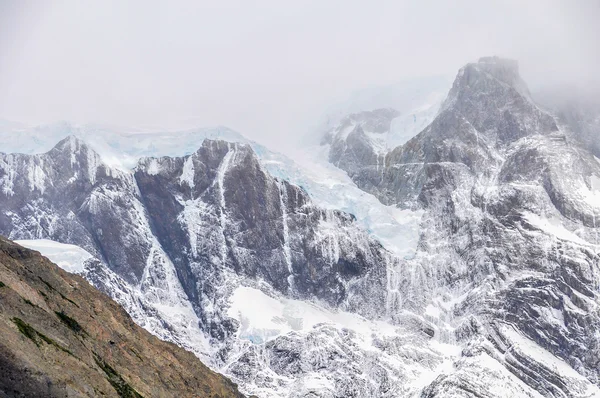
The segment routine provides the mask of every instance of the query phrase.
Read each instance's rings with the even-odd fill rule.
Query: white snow
[[[393,119],[390,124],[390,128],[388,132],[384,133],[365,132],[375,153],[383,156],[395,148],[405,143],[425,129],[435,118],[445,97],[446,92],[438,92],[431,95],[425,102],[413,108],[408,109],[399,116]]]
[[[563,224],[558,219],[551,217],[542,217],[530,212],[524,212],[524,217],[531,225],[547,234],[555,236],[560,239],[565,240],[584,245],[587,245],[588,243],[569,230],[565,228]]]
[[[100,155],[103,161],[110,166],[123,170],[128,170],[134,167],[139,159],[143,157],[174,156],[183,156],[191,154],[197,150],[206,138],[225,140],[231,142],[248,142],[248,140],[238,133],[225,127],[204,128],[179,131],[141,130],[133,128],[92,125],[76,125],[65,122],[60,122],[31,128],[4,126],[0,126],[0,141],[2,145],[1,151],[5,153],[20,153],[33,154],[46,152],[53,148],[59,141],[71,135],[81,139]],[[19,140],[13,139],[17,133]]]
[[[576,193],[587,205],[591,207],[591,213],[600,211],[600,177],[594,175],[590,175],[590,181],[591,189],[587,189],[583,184],[579,185],[582,187]]]
[[[222,209],[225,209],[226,205],[225,195],[225,186],[224,184],[225,176],[229,167],[230,162],[233,155],[234,155],[235,151],[228,148],[228,151],[222,160],[217,171],[217,183],[219,187],[220,203]]]
[[[288,270],[290,274],[288,277],[288,282],[290,287],[293,288],[293,281],[294,281],[291,255],[291,251],[289,243],[289,232],[287,210],[287,191],[284,183],[279,183],[279,189],[280,205],[282,212],[283,236],[284,241],[283,246],[285,259]]]
[[[178,216],[178,220],[187,231],[190,243],[191,253],[194,257],[198,255],[198,241],[204,237],[200,236],[199,233],[202,229],[200,227],[202,220],[209,211],[209,206],[200,199],[190,200],[186,201],[180,200],[180,203],[184,208]]]
[[[441,314],[441,310],[437,307],[431,304],[430,304],[425,307],[425,314],[435,318],[439,318]]]
[[[307,392],[317,393],[321,392],[326,395],[329,391],[335,390],[335,386],[333,382],[322,375],[313,373],[308,375],[300,380],[301,386],[297,386]]]
[[[328,148],[324,146],[301,149],[286,156],[269,151],[263,147],[258,146],[254,148],[264,166],[272,175],[286,180],[305,189],[315,204],[328,209],[339,209],[354,215],[357,219],[358,223],[389,250],[398,256],[410,258],[415,253],[419,237],[419,225],[423,211],[400,210],[394,206],[383,205],[376,197],[360,189],[356,185],[345,172],[330,164],[327,160],[327,154]]]
[[[146,171],[149,175],[156,175],[160,173],[160,166],[157,159],[153,158],[152,158],[147,166]]]
[[[38,251],[43,255],[66,271],[74,273],[81,273],[84,269],[85,262],[93,257],[90,253],[78,246],[74,245],[61,243],[46,239],[37,239],[35,240],[16,240],[15,242],[30,249]]]
[[[436,339],[426,340],[415,339],[414,331],[380,321],[372,321],[352,313],[327,309],[315,303],[291,299],[274,294],[267,294],[255,287],[239,286],[233,292],[226,314],[239,322],[238,338],[249,341],[259,350],[268,342],[284,336],[297,341],[309,352],[301,377],[285,377],[276,389],[266,389],[253,385],[254,381],[244,385],[250,393],[276,397],[291,397],[294,391],[319,392],[328,397],[335,389],[332,383],[338,378],[335,367],[311,368],[311,363],[320,361],[320,355],[327,355],[327,347],[333,346],[342,353],[348,348],[356,357],[351,366],[360,368],[364,367],[364,376],[368,378],[373,365],[387,369],[388,374],[396,384],[399,380],[395,379],[397,373],[403,375],[400,396],[417,396],[422,389],[442,374],[450,374],[453,369],[453,362],[460,357],[461,349],[458,345],[443,343]],[[272,377],[280,377],[270,371],[268,360],[259,372]],[[398,353],[393,347],[400,344]],[[227,374],[227,366],[222,370]],[[326,356],[322,361],[327,362]]]
[[[42,194],[44,193],[45,185],[45,181],[46,177],[42,167],[35,161],[38,159],[31,159],[32,164],[27,168],[28,175],[28,179],[31,191],[38,190]]]
[[[370,344],[371,333],[387,335],[392,335],[395,329],[392,325],[377,321],[370,321],[356,314],[340,311],[331,311],[309,302],[281,297],[272,297],[257,288],[245,286],[240,286],[233,293],[230,299],[230,306],[227,311],[227,315],[239,321],[241,326],[238,332],[241,338],[247,339],[256,344],[263,343],[276,337],[293,331],[298,332],[305,332],[324,322],[340,329],[346,328],[358,332],[366,344]]]
[[[195,184],[194,183],[194,171],[195,173],[194,167],[193,158],[192,156],[188,156],[184,164],[181,176],[180,177],[180,184],[187,183],[188,186],[193,189]]]
[[[502,325],[500,328],[501,333],[507,338],[512,350],[517,350],[528,357],[529,359],[536,362],[550,371],[558,374],[572,381],[571,388],[576,387],[578,391],[572,391],[573,396],[584,396],[589,397],[596,396],[600,396],[600,389],[592,384],[584,377],[563,360],[553,355],[528,338],[521,334],[510,325]]]

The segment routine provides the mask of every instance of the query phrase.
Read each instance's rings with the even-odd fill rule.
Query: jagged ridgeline
[[[242,285],[262,283],[269,294],[299,300],[316,300],[331,309],[339,308],[374,318],[384,316],[387,309],[386,264],[398,261],[354,221],[352,214],[315,206],[305,191],[299,187],[271,176],[262,166],[255,152],[247,145],[208,140],[193,154],[183,157],[143,158],[132,172],[126,172],[111,168],[81,140],[71,136],[63,140],[47,153],[38,155],[2,154],[4,200],[1,204],[0,232],[14,239],[49,239],[82,247],[93,256],[82,272],[85,277],[124,306],[136,322],[159,336],[193,351],[214,367],[230,374],[235,370],[237,381],[249,383],[260,382],[262,388],[276,389],[278,383],[292,383],[274,378],[257,378],[253,373],[270,367],[246,366],[243,351],[254,350],[246,338],[239,339],[241,323],[228,312],[231,297]],[[266,341],[262,331],[253,341]],[[302,322],[296,320],[293,327],[302,327]]]
[[[315,202],[304,188],[268,173],[262,157],[246,144],[207,140],[187,156],[142,158],[130,172],[112,168],[82,140],[69,136],[44,155],[0,154],[0,232],[14,239],[45,239],[77,245],[89,253],[79,273],[124,306],[136,322],[154,334],[186,348],[238,382],[244,392],[277,397],[540,397],[590,397],[598,395],[600,346],[599,273],[600,162],[588,149],[590,130],[581,133],[538,106],[519,75],[517,62],[489,56],[461,68],[446,99],[434,109],[407,115],[391,109],[369,110],[345,117],[326,134],[327,159],[341,169],[326,177],[354,187],[352,202],[385,204],[390,218],[409,228],[405,215],[418,218],[418,243],[413,254],[400,256],[377,241],[368,224],[386,222],[372,219],[367,205],[358,207],[356,216]],[[75,351],[21,317],[11,323],[31,344]],[[52,308],[52,318],[76,335],[91,333],[87,325],[65,308]],[[412,122],[426,127],[400,145],[388,146],[403,137],[394,128],[412,132]],[[115,369],[128,384],[128,378],[99,351],[98,369]]]
[[[187,396],[194,397],[243,397],[232,382],[208,369],[192,354],[173,344],[161,341],[135,324],[120,306],[80,277],[64,271],[39,254],[0,237],[0,358],[0,395],[6,397],[62,397],[66,396],[147,397]]]
[[[478,396],[495,384],[490,380],[499,376],[498,371],[483,372],[492,363],[499,363],[520,380],[506,384],[518,388],[521,383],[527,386],[526,390],[496,391],[490,396],[597,396],[600,373],[597,359],[600,355],[598,297],[600,238],[596,221],[600,215],[600,162],[580,139],[581,132],[540,109],[532,99],[514,61],[488,56],[462,68],[438,114],[428,127],[404,144],[387,151],[380,151],[372,138],[375,131],[371,126],[390,121],[387,113],[377,112],[367,114],[369,123],[353,125],[353,129],[339,127],[331,139],[330,161],[344,169],[358,186],[378,197],[382,202],[400,207],[424,209],[418,254],[404,270],[402,279],[409,290],[403,290],[404,307],[432,313],[440,325],[451,325],[452,335],[464,348],[452,372],[440,375],[424,392],[424,396]],[[583,142],[587,142],[591,133],[587,130]]]

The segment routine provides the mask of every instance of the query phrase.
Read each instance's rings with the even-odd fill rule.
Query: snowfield
[[[43,255],[66,271],[73,273],[80,274],[84,271],[86,262],[94,257],[85,250],[78,246],[69,244],[62,243],[46,239],[36,239],[34,240],[16,240],[15,242],[27,248],[38,251]]]

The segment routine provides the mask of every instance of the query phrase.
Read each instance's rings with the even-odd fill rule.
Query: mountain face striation
[[[342,117],[323,140],[329,162],[346,173],[356,194],[346,202],[358,204],[354,215],[316,202],[315,193],[290,182],[293,173],[272,175],[273,162],[247,144],[208,139],[188,156],[144,157],[130,171],[112,168],[85,141],[69,136],[45,154],[0,154],[0,233],[15,239],[54,241],[77,245],[90,253],[79,273],[124,306],[134,321],[154,334],[186,348],[240,384],[242,392],[271,397],[600,397],[599,230],[595,220],[600,217],[600,162],[582,137],[591,135],[538,106],[519,75],[517,62],[488,56],[461,68],[446,98],[433,113],[417,114],[427,121],[425,128],[397,146],[396,124],[425,123],[414,114],[403,115],[391,109],[366,110]],[[417,244],[412,254],[402,255],[376,238],[382,224],[407,225],[402,219],[418,216]],[[332,176],[296,176],[295,181],[323,178],[331,190],[339,189]],[[373,200],[386,210],[373,219],[369,211]]]
[[[77,245],[91,254],[80,274],[124,306],[136,322],[156,335],[193,351],[217,369],[225,371],[246,359],[239,351],[255,350],[247,339],[238,339],[244,322],[228,312],[232,295],[243,285],[262,288],[270,295],[299,301],[316,301],[326,309],[347,311],[374,319],[385,316],[387,295],[386,284],[386,264],[398,261],[367,233],[357,226],[354,217],[350,214],[313,205],[307,193],[299,187],[273,177],[264,169],[249,145],[206,140],[194,154],[183,157],[143,158],[131,173],[111,168],[83,141],[71,136],[58,143],[50,152],[38,155],[0,154],[0,179],[5,200],[1,202],[0,232],[13,239],[44,239]],[[236,368],[237,381],[255,382],[254,374]],[[302,328],[302,321],[290,319],[295,329]],[[264,341],[267,337],[251,335],[251,341]],[[273,384],[272,377],[262,384]]]
[[[600,214],[600,162],[588,149],[572,138],[573,132],[566,127],[561,130],[552,116],[542,111],[532,100],[525,85],[519,76],[516,62],[493,57],[482,59],[461,69],[438,115],[427,128],[406,143],[369,162],[355,155],[365,148],[348,137],[344,152],[331,147],[329,159],[344,168],[358,186],[378,197],[382,202],[404,208],[424,209],[418,253],[401,273],[400,285],[408,288],[399,307],[421,312],[436,307],[435,316],[463,348],[461,359],[455,362],[455,371],[439,377],[423,391],[423,396],[475,396],[485,388],[487,380],[475,378],[481,371],[475,363],[493,360],[542,396],[596,396],[599,382],[598,287],[600,243],[596,221]]]

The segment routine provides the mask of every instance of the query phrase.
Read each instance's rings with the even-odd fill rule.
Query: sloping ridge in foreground
[[[170,343],[163,342],[135,324],[120,306],[80,277],[64,271],[36,252],[0,237],[0,344],[0,397],[62,397],[66,396],[147,397],[243,397],[232,382],[207,368],[192,354]]]

